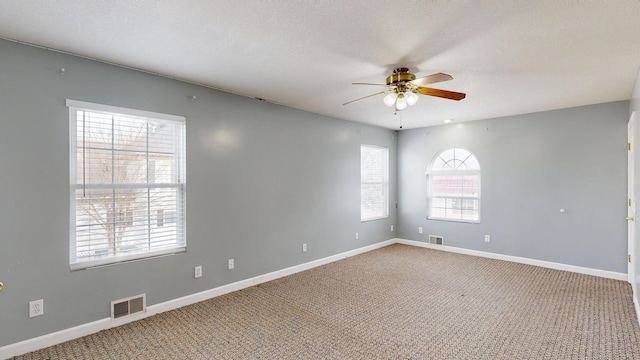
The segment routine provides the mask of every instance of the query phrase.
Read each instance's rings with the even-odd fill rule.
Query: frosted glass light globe
[[[404,97],[405,97],[408,104],[409,105],[414,105],[418,100],[418,95],[413,92],[406,92]]]
[[[408,104],[406,98],[401,94],[400,94],[397,99],[396,104],[396,108],[399,110],[403,110],[407,108],[408,106]]]
[[[383,98],[383,101],[385,105],[390,107],[393,106],[396,101],[397,95],[394,91],[393,93],[390,93]]]

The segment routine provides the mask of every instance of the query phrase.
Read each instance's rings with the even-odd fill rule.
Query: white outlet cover
[[[390,227],[390,231],[394,231],[394,225],[391,225]]]
[[[40,300],[30,301],[29,304],[29,318],[33,317],[40,316],[44,314],[44,310],[43,299],[38,299]]]
[[[359,239],[359,235],[357,231],[355,234],[355,239],[358,240]]]
[[[418,229],[418,233],[421,234],[423,234],[423,227],[419,227]]]
[[[307,245],[305,242],[302,246],[302,252],[307,252]]]
[[[202,266],[196,266],[194,270],[194,278],[198,278],[202,277]]]
[[[489,241],[490,243],[491,239],[490,235],[485,235],[485,237],[484,241],[488,243]]]
[[[230,270],[234,269],[235,265],[234,259],[229,259],[228,262],[228,269]]]

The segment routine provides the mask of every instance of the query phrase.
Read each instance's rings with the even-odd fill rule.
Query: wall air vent
[[[139,295],[124,299],[113,301],[111,303],[111,318],[116,319],[138,313],[146,312],[146,294]]]
[[[443,237],[441,236],[429,235],[429,242],[430,244],[443,245]]]

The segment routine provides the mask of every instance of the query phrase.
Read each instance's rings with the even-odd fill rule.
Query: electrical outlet
[[[390,227],[390,231],[393,232],[394,230],[394,225],[391,225]]]
[[[198,278],[202,277],[202,266],[196,266],[194,270],[194,278]]]
[[[492,240],[491,239],[490,235],[485,235],[484,240],[484,241],[488,243]]]
[[[423,227],[419,227],[418,229],[418,233],[421,234],[423,234]]]
[[[357,231],[355,234],[355,239],[358,240],[359,239],[359,235]]]
[[[29,304],[29,318],[33,317],[40,316],[44,314],[44,310],[43,299],[38,299],[40,300],[30,301]]]
[[[228,262],[228,269],[230,270],[234,269],[235,266],[234,259],[229,259]]]
[[[302,245],[302,252],[307,252],[307,245],[308,244],[304,243]]]

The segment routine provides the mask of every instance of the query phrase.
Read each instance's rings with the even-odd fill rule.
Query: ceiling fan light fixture
[[[407,108],[409,104],[408,104],[407,100],[404,96],[403,94],[399,94],[397,99],[396,102],[396,108],[399,110],[403,110]]]
[[[397,93],[393,92],[388,94],[383,98],[383,101],[385,105],[390,107],[393,106],[396,101],[397,97]]]
[[[393,72],[386,80],[386,84],[374,83],[353,83],[353,85],[368,85],[383,86],[387,89],[342,104],[347,105],[357,101],[380,95],[384,95],[383,102],[387,107],[395,107],[396,111],[405,109],[416,104],[420,96],[418,95],[425,95],[458,101],[465,98],[467,94],[447,90],[425,87],[427,85],[444,81],[453,80],[452,76],[442,73],[437,73],[418,78],[414,74],[410,73],[408,68],[395,68]]]
[[[404,97],[410,106],[415,104],[418,100],[418,95],[411,91],[405,93]]]

